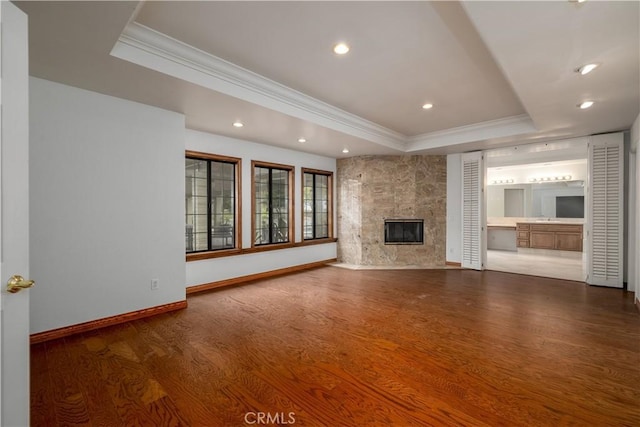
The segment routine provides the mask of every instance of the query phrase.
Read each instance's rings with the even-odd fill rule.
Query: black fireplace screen
[[[424,244],[423,219],[391,219],[389,220],[385,220],[385,244]]]

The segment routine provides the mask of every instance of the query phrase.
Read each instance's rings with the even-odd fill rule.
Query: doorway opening
[[[505,166],[494,166],[487,164],[486,184],[487,252],[485,269],[579,281],[585,281],[587,275],[585,199],[586,193],[587,157],[579,159],[513,164]]]

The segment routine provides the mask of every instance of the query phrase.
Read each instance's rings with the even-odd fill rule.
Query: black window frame
[[[333,172],[308,168],[301,168],[301,186],[302,190],[301,199],[302,207],[301,211],[302,217],[302,240],[308,242],[313,241],[324,240],[333,238]],[[327,178],[327,236],[316,236],[316,230],[317,213],[316,208],[316,194],[317,190],[316,179],[317,176],[323,176]],[[313,195],[311,200],[313,200],[312,207],[312,237],[309,238],[305,237],[306,220],[305,213],[305,201],[309,199],[305,199],[305,174],[313,175]]]
[[[187,220],[189,213],[185,210],[185,250],[187,261],[200,259],[204,259],[239,251],[241,242],[241,159],[233,157],[219,155],[192,151],[185,151],[185,164],[187,159],[205,161],[207,166],[206,182],[207,186],[206,194],[207,216],[207,249],[188,250]],[[214,228],[213,214],[212,191],[212,163],[232,164],[234,168],[233,178],[233,229],[230,234],[225,234],[224,239],[232,238],[232,244],[229,246],[217,247],[213,246]]]
[[[295,166],[258,161],[252,161],[252,172],[251,176],[252,182],[252,207],[251,211],[252,223],[252,237],[251,244],[253,248],[284,247],[294,246],[294,178]],[[287,172],[287,228],[287,241],[274,241],[274,234],[275,230],[273,218],[274,217],[273,204],[273,181],[272,176],[274,170],[283,171]],[[268,213],[269,217],[268,222],[269,235],[266,242],[257,243],[258,232],[259,228],[256,222],[257,209],[256,178],[256,168],[266,169],[269,170],[269,180],[268,184],[269,190],[269,204]]]

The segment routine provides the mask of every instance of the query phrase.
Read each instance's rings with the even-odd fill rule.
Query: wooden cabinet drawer
[[[520,239],[524,239],[529,240],[529,232],[527,231],[517,231],[517,238]]]
[[[580,233],[582,233],[582,225],[562,224],[555,224],[531,224],[531,231],[552,232]]]
[[[517,247],[525,248],[529,248],[529,240],[527,239],[518,239],[517,242]]]

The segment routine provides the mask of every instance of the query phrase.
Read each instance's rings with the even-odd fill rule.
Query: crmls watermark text
[[[295,412],[289,412],[288,413],[280,412],[272,413],[268,412],[247,412],[244,416],[244,420],[246,424],[266,425],[273,424],[285,425],[288,424],[295,424]]]

